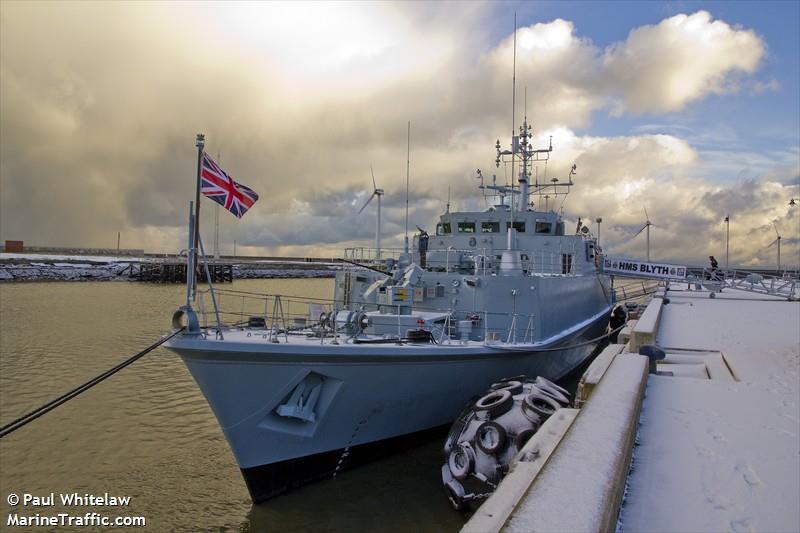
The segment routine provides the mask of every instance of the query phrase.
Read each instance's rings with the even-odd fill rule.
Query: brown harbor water
[[[252,505],[235,461],[209,407],[179,358],[161,347],[103,383],[0,440],[0,531],[21,529],[94,531],[97,527],[8,528],[8,515],[82,515],[93,511],[110,516],[144,516],[149,531],[458,531],[465,518],[451,508],[440,485],[441,442],[431,442],[412,450],[308,486],[260,505]],[[168,330],[172,313],[185,296],[182,285],[149,285],[121,282],[0,284],[0,426],[75,387],[142,349]],[[240,280],[233,283],[233,289],[304,296],[327,296],[332,292],[332,279],[296,279],[292,280]],[[126,507],[68,507],[59,503],[59,493],[128,495],[132,502]],[[56,495],[55,506],[9,506],[8,495],[13,494]]]

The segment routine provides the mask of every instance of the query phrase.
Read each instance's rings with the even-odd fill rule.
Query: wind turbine
[[[634,238],[644,230],[647,229],[646,236],[646,258],[647,262],[650,262],[650,226],[654,226],[649,219],[649,216],[645,208],[643,208],[646,216],[646,222],[644,226],[634,235]]]
[[[777,243],[777,267],[778,273],[780,273],[781,267],[781,256],[780,249],[782,236],[779,233],[777,226],[775,222],[773,222],[773,226],[775,230],[777,238],[773,242],[769,244],[766,248],[767,249],[771,247]]]
[[[364,210],[373,198],[377,196],[377,207],[376,226],[375,247],[376,251],[375,258],[380,261],[381,257],[381,197],[384,193],[383,189],[377,187],[374,176],[372,165],[370,167],[371,175],[374,189],[372,194],[358,212],[359,215]]]

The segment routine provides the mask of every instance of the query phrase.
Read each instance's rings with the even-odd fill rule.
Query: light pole
[[[597,216],[596,221],[598,227],[597,230],[597,245],[600,246],[600,242],[601,228],[602,218]]]
[[[729,215],[724,218],[724,222],[726,223],[726,256],[725,267],[727,271],[729,268],[729,253],[730,223],[730,219]]]

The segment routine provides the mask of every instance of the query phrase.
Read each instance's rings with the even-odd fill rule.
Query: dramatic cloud
[[[720,94],[737,90],[737,74],[753,73],[759,66],[766,52],[766,44],[752,31],[732,27],[723,21],[713,20],[708,12],[700,11],[691,15],[676,15],[653,26],[645,26],[632,30],[627,39],[600,51],[590,40],[576,36],[573,23],[559,19],[519,29],[517,33],[517,66],[521,82],[530,88],[529,96],[532,102],[548,102],[546,106],[532,106],[532,115],[547,124],[554,123],[580,127],[588,123],[592,112],[608,106],[614,114],[630,113],[661,113],[675,111],[709,94]],[[498,45],[489,55],[497,79],[505,80],[513,59],[513,35]],[[777,81],[773,80],[753,82],[751,92],[761,92],[778,89]]]
[[[622,94],[625,109],[636,113],[674,111],[710,93],[722,93],[736,89],[734,76],[737,72],[753,73],[759,65],[765,53],[766,46],[753,31],[733,28],[723,21],[714,21],[708,12],[700,11],[692,15],[676,15],[653,26],[645,26],[632,30],[626,41],[609,47],[603,55],[603,67],[608,77],[609,85]]]
[[[195,132],[206,132],[209,150],[234,177],[259,192],[262,198],[241,221],[221,212],[222,253],[231,252],[234,239],[242,253],[339,255],[345,246],[370,246],[374,237],[374,205],[356,214],[372,190],[370,163],[384,195],[384,245],[400,247],[405,226],[406,123],[412,121],[410,224],[431,228],[450,195],[453,210],[486,206],[476,192],[475,168],[503,182],[509,179],[507,168],[494,169],[494,141],[508,142],[512,35],[492,44],[484,27],[492,4],[371,4],[249,3],[220,4],[108,3],[5,3],[0,14],[0,236],[39,245],[115,246],[118,230],[124,246],[171,252],[184,248],[188,201],[194,197]],[[644,205],[655,223],[651,240],[662,257],[701,259],[706,250],[688,251],[678,245],[688,234],[718,246],[720,209],[734,209],[751,230],[798,222],[781,210],[795,187],[797,152],[761,158],[756,175],[737,185],[721,185],[704,152],[688,142],[682,130],[658,126],[623,137],[582,136],[581,132],[598,113],[659,113],[677,110],[705,96],[733,91],[739,76],[756,72],[767,47],[752,31],[731,26],[700,11],[632,30],[627,39],[602,50],[580,34],[572,22],[560,19],[520,28],[517,37],[517,123],[526,104],[541,146],[552,136],[556,154],[544,173],[565,178],[572,163],[578,163],[577,188],[564,204],[565,218],[604,216],[603,240],[613,251],[643,255],[637,240],[629,240],[642,223]],[[214,205],[204,200],[201,214],[207,248],[211,248]],[[776,80],[747,80],[752,93],[780,90]],[[763,239],[748,238],[740,257],[768,243],[768,230]]]
[[[600,51],[588,40],[576,37],[573,23],[558,19],[549,23],[541,23],[517,30],[517,70],[519,87],[527,87],[527,95],[530,102],[529,115],[537,124],[557,124],[580,127],[588,123],[592,112],[605,105],[607,98],[598,82],[602,65],[599,57]],[[487,62],[491,69],[496,92],[500,94],[508,90],[508,74],[512,70],[514,38],[512,34],[488,54]]]

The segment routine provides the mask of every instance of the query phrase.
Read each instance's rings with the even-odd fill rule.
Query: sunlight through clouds
[[[120,230],[129,246],[169,252],[183,247],[186,206],[194,191],[194,133],[205,132],[210,153],[221,153],[222,167],[262,195],[257,205],[240,222],[222,217],[222,241],[260,254],[337,255],[345,245],[370,245],[375,215],[356,212],[371,184],[369,166],[384,189],[384,240],[389,247],[403,242],[406,122],[412,121],[411,222],[431,229],[451,190],[453,209],[486,207],[476,190],[475,169],[509,180],[507,168],[494,169],[494,142],[509,143],[513,35],[500,5],[479,3],[215,3],[3,3],[0,24],[0,239],[22,239],[35,245],[108,246]],[[573,163],[577,163],[576,187],[563,206],[570,227],[581,217],[604,217],[604,245],[613,253],[642,254],[641,243],[632,237],[641,225],[645,205],[659,228],[653,230],[654,256],[700,262],[708,251],[685,246],[687,237],[720,246],[719,220],[732,211],[743,235],[736,246],[736,260],[766,264],[775,260],[760,250],[769,243],[771,222],[785,226],[787,257],[798,257],[799,210],[788,210],[788,198],[800,196],[800,149],[796,131],[765,149],[727,126],[711,120],[694,127],[676,120],[695,113],[703,101],[741,98],[744,105],[785,93],[787,79],[761,73],[772,51],[768,36],[698,10],[631,26],[611,44],[596,45],[591,31],[566,17],[521,21],[518,31],[516,125],[526,109],[538,147],[553,142],[553,160],[538,169],[541,176],[566,178]],[[200,214],[207,232],[214,212],[205,208]],[[753,139],[773,125],[754,124]]]

